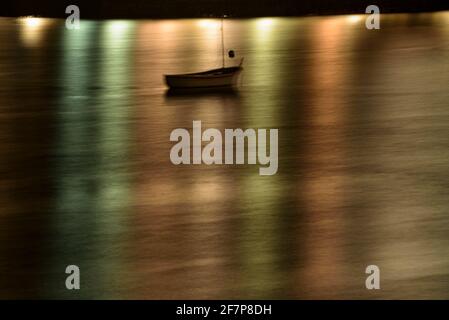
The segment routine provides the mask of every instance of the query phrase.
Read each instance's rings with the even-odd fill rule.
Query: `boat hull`
[[[165,75],[165,81],[168,87],[175,89],[202,88],[209,88],[232,87],[237,85],[238,78],[240,73],[243,69],[240,67],[232,67],[228,68],[224,68],[211,70],[203,72],[187,74],[173,75]]]

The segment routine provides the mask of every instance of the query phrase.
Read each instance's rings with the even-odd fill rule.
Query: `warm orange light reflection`
[[[206,28],[215,29],[220,27],[221,23],[219,20],[209,19],[202,19],[198,21],[198,25],[203,28]]]
[[[308,298],[322,296],[331,297],[330,289],[343,286],[342,280],[345,273],[343,260],[345,252],[343,243],[344,221],[341,208],[344,204],[344,191],[345,184],[344,175],[338,171],[338,164],[344,162],[344,131],[345,123],[344,95],[342,89],[346,82],[348,72],[342,52],[345,47],[345,36],[346,28],[342,25],[346,22],[339,17],[331,17],[319,22],[315,25],[314,51],[313,70],[310,81],[317,95],[310,95],[310,127],[309,136],[312,141],[306,152],[307,162],[312,164],[302,184],[300,200],[304,201],[309,229],[305,234],[309,234],[299,245],[304,249],[308,265],[299,275],[299,282],[308,283],[302,289]],[[322,235],[332,234],[332,237]]]
[[[123,33],[127,31],[130,25],[127,21],[112,21],[107,24],[108,30],[106,30],[110,33],[113,33],[119,36],[123,34]]]
[[[174,30],[176,26],[176,23],[172,21],[161,21],[159,24],[162,31],[165,32],[169,32]]]
[[[264,31],[269,30],[273,27],[275,20],[272,18],[263,18],[257,20],[257,29],[261,31]]]
[[[33,17],[23,17],[18,19],[20,26],[20,33],[21,39],[24,45],[28,47],[33,47],[39,45],[45,30],[51,23],[52,19],[48,19]]]
[[[22,18],[22,23],[29,27],[36,27],[42,24],[42,19],[34,17],[25,17],[27,18]]]
[[[362,21],[363,20],[363,16],[361,15],[350,15],[348,16],[347,17],[347,21],[352,24],[356,24]]]

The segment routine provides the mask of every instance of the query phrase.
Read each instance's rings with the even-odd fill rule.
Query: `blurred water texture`
[[[206,19],[81,21],[81,30],[67,30],[63,20],[0,18],[0,298],[80,298],[201,299],[264,298],[332,299],[391,298],[449,298],[449,12],[382,16],[380,31],[366,30],[364,16],[342,16],[227,20],[225,24],[226,46],[245,58],[245,68],[238,93],[168,96],[161,77],[165,73],[193,72],[220,66],[220,21]],[[204,128],[279,128],[279,171],[276,176],[262,177],[255,166],[173,166],[170,161],[170,132],[176,128],[191,128],[193,120],[201,120]],[[81,292],[65,290],[65,266],[72,264],[81,267]],[[365,290],[365,267],[374,264],[381,268],[381,291]]]

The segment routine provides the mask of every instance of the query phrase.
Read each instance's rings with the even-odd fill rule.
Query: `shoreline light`
[[[22,23],[28,27],[37,27],[41,25],[43,20],[40,18],[32,16],[27,16],[23,17],[19,17],[19,22]]]
[[[362,15],[350,15],[348,16],[347,17],[347,21],[353,24],[359,23],[362,19]]]

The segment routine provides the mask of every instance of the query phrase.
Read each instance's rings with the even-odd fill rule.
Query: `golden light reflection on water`
[[[221,24],[220,20],[216,19],[200,19],[202,20],[198,20],[197,24],[202,28],[206,29],[210,31],[212,35],[217,35],[217,32],[221,26]]]
[[[443,27],[437,32],[423,32],[420,36],[399,37],[394,35],[384,41],[384,47],[392,51],[404,50],[408,54],[404,56],[390,54],[382,56],[373,67],[372,77],[393,91],[402,93],[401,99],[394,95],[386,94],[377,96],[374,102],[378,111],[370,116],[371,121],[375,122],[380,130],[379,137],[384,143],[375,145],[368,141],[366,146],[383,177],[375,173],[360,175],[358,185],[371,191],[376,204],[372,210],[377,226],[372,228],[373,234],[377,234],[377,245],[369,254],[370,259],[381,261],[387,271],[383,276],[389,283],[404,287],[404,293],[416,286],[420,286],[422,296],[429,297],[432,293],[427,280],[420,275],[445,274],[444,264],[439,257],[446,255],[446,241],[423,235],[440,230],[439,222],[447,213],[445,209],[446,196],[442,196],[443,188],[432,178],[422,180],[423,176],[432,175],[439,171],[449,155],[448,151],[437,147],[445,130],[436,118],[446,113],[447,103],[441,95],[434,94],[439,86],[449,82],[449,69],[444,51],[435,50],[436,43],[444,42]],[[393,72],[387,76],[379,70],[392,70],[392,65],[399,69],[401,73]],[[438,284],[432,289],[442,292],[446,289],[444,284]],[[422,108],[417,108],[413,101],[421,101]],[[425,84],[431,79],[436,83],[430,87]],[[446,13],[438,13],[431,16],[445,17]],[[401,152],[390,152],[400,145]],[[385,292],[385,296],[392,297],[392,292]],[[434,73],[438,68],[442,72]]]
[[[315,36],[312,49],[315,53],[311,73],[311,79],[314,93],[309,97],[310,127],[308,134],[310,141],[309,147],[306,152],[307,162],[311,164],[306,173],[305,181],[302,181],[299,191],[301,195],[299,199],[304,202],[307,224],[306,235],[298,245],[305,250],[304,258],[308,263],[307,268],[301,269],[298,275],[298,282],[304,284],[301,289],[307,298],[316,298],[323,295],[329,297],[333,288],[344,285],[344,242],[344,218],[342,210],[345,184],[344,179],[345,173],[335,169],[340,163],[344,163],[345,159],[344,131],[346,114],[344,88],[346,84],[345,77],[349,72],[347,63],[342,51],[349,50],[342,34],[347,29],[343,28],[345,21],[339,17],[331,17],[315,23]]]
[[[130,154],[129,142],[130,138],[130,129],[129,124],[130,110],[129,106],[131,97],[128,87],[133,73],[131,57],[135,23],[128,21],[113,21],[103,25],[102,36],[103,59],[99,67],[100,81],[106,88],[101,90],[99,96],[100,104],[107,107],[98,109],[98,130],[97,134],[99,155],[98,182],[99,191],[95,203],[95,212],[97,212],[97,220],[101,229],[97,231],[105,235],[103,242],[97,241],[97,251],[103,253],[109,251],[102,268],[98,270],[99,274],[97,281],[99,288],[121,288],[124,284],[123,278],[116,276],[124,271],[124,248],[122,244],[112,245],[114,239],[124,237],[129,232],[126,226],[129,220],[130,190],[129,172],[123,167],[123,163],[129,162]],[[103,292],[104,298],[122,291],[116,289],[109,293]]]
[[[277,96],[282,93],[280,89],[284,86],[283,78],[278,76],[282,71],[282,67],[281,60],[272,54],[276,50],[275,46],[282,46],[283,44],[276,36],[276,18],[263,18],[252,21],[251,30],[251,47],[255,50],[248,55],[249,64],[263,66],[258,68],[244,74],[244,85],[258,87],[260,91],[258,95],[250,96],[245,102],[247,106],[244,111],[246,118],[251,119],[245,125],[248,127],[268,128],[278,119],[279,115],[277,101]]]
[[[35,47],[41,45],[45,34],[45,30],[49,28],[56,23],[54,19],[41,18],[33,17],[23,17],[18,19],[20,26],[20,31],[21,39],[24,45],[28,47]]]
[[[363,21],[365,21],[366,17],[367,16],[359,15],[349,15],[351,16],[347,16],[347,21],[351,23],[352,24],[357,24]]]
[[[275,25],[276,19],[274,18],[261,18],[257,20],[256,21],[257,30],[259,31],[271,31]]]
[[[224,118],[232,122],[236,121],[235,99],[231,96],[165,97],[161,95],[159,104],[150,96],[135,109],[136,121],[134,128],[134,135],[141,143],[139,149],[134,150],[137,160],[137,168],[142,174],[134,183],[133,193],[137,204],[133,221],[137,228],[133,241],[134,254],[136,258],[130,265],[136,276],[130,278],[130,282],[138,288],[131,296],[144,296],[148,298],[180,298],[195,295],[210,298],[217,298],[228,292],[221,284],[229,273],[226,264],[229,258],[230,244],[225,235],[230,219],[231,205],[235,200],[232,190],[232,184],[223,170],[199,166],[189,167],[173,167],[167,157],[170,151],[170,145],[157,142],[166,140],[172,129],[178,127],[191,128],[193,119],[203,120],[204,126],[222,128]],[[212,66],[191,55],[182,56],[186,49],[194,50],[202,53],[200,58],[214,53],[210,61],[216,59],[218,25],[210,22],[216,20],[186,21],[183,29],[191,30],[192,34],[187,35],[191,42],[173,32],[173,28],[163,30],[163,37],[149,37],[155,28],[162,28],[159,22],[149,22],[137,30],[138,44],[137,51],[144,53],[143,47],[153,51],[155,55],[139,54],[135,63],[144,71],[136,75],[136,84],[149,83],[158,86],[163,73],[172,67],[167,56],[177,59],[188,59],[195,65]],[[161,75],[159,79],[154,77],[155,72]],[[169,290],[153,290],[164,287]],[[145,88],[145,92],[150,92],[151,88]],[[154,60],[154,55],[162,58]]]
[[[10,124],[2,127],[1,150],[7,150],[2,164],[13,173],[0,184],[3,190],[25,190],[35,183],[26,175],[31,158],[40,165],[32,169],[39,182],[29,208],[21,198],[2,196],[2,224],[10,230],[2,238],[0,270],[28,275],[20,284],[32,282],[35,286],[26,292],[21,286],[2,282],[0,288],[14,288],[9,293],[29,297],[44,277],[47,297],[68,297],[59,280],[66,264],[80,263],[85,283],[82,298],[314,298],[447,297],[448,250],[447,189],[441,178],[447,175],[447,82],[447,29],[446,14],[428,15],[414,28],[415,15],[388,16],[389,33],[367,33],[362,21],[351,16],[288,19],[272,18],[226,21],[226,43],[246,58],[243,82],[238,94],[166,95],[162,74],[194,71],[219,64],[219,20],[115,21],[83,21],[79,31],[71,32],[58,23],[47,29],[40,20],[17,24],[18,32],[0,32],[4,43],[0,78],[7,88],[14,85],[14,90],[0,90],[0,100],[6,106],[2,115]],[[192,120],[202,120],[206,128],[280,128],[280,170],[277,176],[261,178],[253,166],[173,166],[169,160],[170,145],[168,137],[174,128],[191,128]],[[16,249],[30,242],[19,235],[32,231],[25,226],[30,225],[48,238],[33,236],[33,263],[41,267],[37,272],[23,267],[29,260],[17,256]],[[377,294],[364,290],[364,268],[369,264],[379,264],[383,273],[382,291]],[[43,193],[46,172],[45,161],[52,162],[50,191]],[[41,54],[23,57],[22,53],[47,47],[48,65]],[[25,48],[14,48],[14,34],[19,34]],[[30,82],[20,71],[24,63],[29,64]],[[23,30],[36,30],[32,40],[23,39]],[[51,211],[38,210],[45,202],[55,203]],[[49,36],[60,32],[60,41],[49,43]],[[13,238],[16,247],[7,247]]]
[[[277,272],[277,266],[280,261],[283,253],[279,251],[280,246],[279,241],[279,232],[281,232],[279,222],[282,217],[278,216],[283,213],[279,209],[281,206],[282,186],[278,178],[268,180],[256,175],[248,175],[242,181],[243,194],[242,192],[240,211],[242,216],[240,229],[241,231],[241,240],[239,251],[241,255],[242,264],[241,285],[244,295],[250,298],[272,298],[276,296],[276,292],[280,292],[284,286],[284,275]],[[264,203],[260,205],[262,198]]]
[[[280,244],[277,235],[280,231],[279,218],[281,205],[283,190],[279,176],[274,176],[269,179],[265,179],[254,173],[248,173],[241,179],[242,189],[240,209],[241,214],[240,239],[239,250],[242,262],[241,285],[242,289],[248,297],[273,297],[284,285],[284,276],[276,273],[276,265],[281,259],[282,254],[278,250]],[[250,96],[243,101],[245,108],[242,112],[244,128],[271,128],[274,123],[278,123],[280,117],[279,110],[282,106],[277,103],[277,95],[282,93],[283,80],[278,76],[282,71],[282,65],[280,60],[271,54],[275,47],[285,45],[275,37],[279,19],[274,18],[254,19],[251,24],[250,35],[252,52],[247,56],[250,64],[263,66],[263,68],[252,69],[244,75],[245,84],[249,86],[263,85],[258,95]],[[267,206],[263,208],[257,205],[262,198]]]

